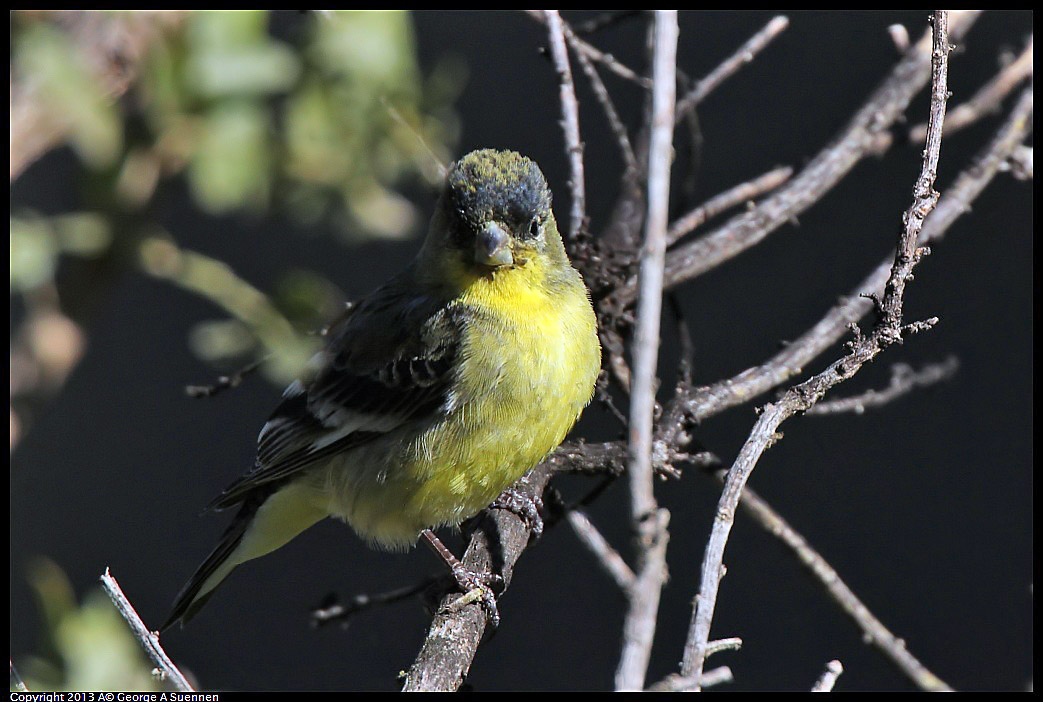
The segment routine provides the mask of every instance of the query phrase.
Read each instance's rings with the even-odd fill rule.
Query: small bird
[[[435,543],[432,528],[457,525],[484,509],[560,444],[592,397],[601,357],[593,308],[582,278],[569,261],[551,209],[551,193],[537,164],[515,152],[485,149],[472,152],[451,165],[422,249],[409,266],[349,309],[326,333],[326,347],[311,360],[306,376],[287,386],[283,399],[260,432],[254,467],[226,488],[209,506],[217,510],[238,507],[236,516],[217,545],[180,592],[164,628],[193,617],[235,567],[277,549],[320,520],[330,516],[346,521],[371,547],[406,550],[423,534]]]

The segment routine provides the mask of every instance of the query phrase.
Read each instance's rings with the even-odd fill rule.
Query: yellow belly
[[[386,548],[410,547],[423,528],[457,524],[480,511],[560,444],[589,401],[601,363],[593,311],[578,275],[576,285],[553,298],[539,290],[479,289],[477,295],[461,297],[460,303],[505,323],[471,324],[461,347],[461,367],[447,417],[410,436],[401,436],[397,445],[373,446],[360,455],[349,453],[336,471],[333,513],[349,522],[362,537]]]

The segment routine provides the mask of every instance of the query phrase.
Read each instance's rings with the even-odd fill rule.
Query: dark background
[[[862,415],[795,418],[782,427],[786,438],[762,458],[750,483],[808,538],[864,601],[928,668],[959,689],[1025,689],[1032,677],[1032,185],[1001,174],[921,266],[906,296],[908,319],[939,316],[938,328],[893,348],[836,393],[840,397],[887,384],[891,363],[925,364],[955,354],[962,364],[956,378]],[[204,504],[252,461],[255,435],[280,394],[259,378],[211,401],[190,401],[181,388],[215,375],[188,351],[186,329],[221,312],[181,290],[132,272],[123,276],[93,322],[88,351],[61,393],[17,446],[11,466],[11,650],[14,657],[34,650],[40,618],[24,576],[28,559],[45,554],[63,567],[82,596],[109,566],[150,626],[158,626],[176,592],[222,531],[226,517],[196,517]],[[361,614],[346,628],[309,629],[308,611],[328,593],[376,592],[414,582],[438,568],[426,549],[398,555],[370,551],[342,524],[326,521],[271,555],[240,568],[190,626],[162,637],[169,654],[210,689],[394,689],[419,648],[429,618],[415,601]],[[812,324],[890,252],[919,167],[920,147],[906,145],[899,124],[897,144],[883,158],[866,160],[820,203],[751,251],[678,290],[695,338],[695,381],[708,384],[761,362]],[[765,53],[714,93],[699,109],[704,145],[697,177],[696,202],[780,164],[799,168],[841,128],[898,59],[885,27],[903,22],[915,41],[926,28],[927,11],[898,13],[795,13],[790,27]],[[807,689],[833,657],[846,666],[837,689],[909,689],[911,684],[875,651],[782,546],[740,513],[730,543],[712,636],[741,636],[744,648],[711,658],[710,666],[730,665],[737,681],[721,689]],[[480,647],[468,681],[476,690],[609,688],[618,656],[624,599],[566,527],[558,526],[525,554],[501,603],[502,627]],[[415,18],[422,66],[450,53],[464,58],[471,76],[457,106],[463,129],[458,154],[481,147],[515,148],[540,162],[556,194],[559,220],[567,214],[567,177],[554,72],[537,48],[546,43],[544,29],[522,14],[417,12]],[[219,258],[263,291],[288,265],[320,271],[353,297],[366,293],[407,262],[419,244],[376,242],[349,248],[332,238],[298,231],[278,216],[213,218],[195,209],[182,181],[164,191],[159,220],[185,246]],[[671,510],[670,581],[664,591],[649,683],[677,669],[719,487],[693,470],[679,481],[658,486],[659,500]],[[986,12],[951,59],[950,85],[956,105],[994,73],[1002,50],[1019,51],[1031,29],[1031,13]],[[678,65],[692,77],[703,76],[771,18],[771,13],[682,13]],[[579,76],[591,227],[596,233],[615,200],[620,162],[603,117]],[[73,157],[58,150],[31,167],[12,187],[12,202],[52,214],[74,208],[83,196]],[[704,423],[697,438],[730,464],[755,418],[750,404]],[[999,124],[998,116],[943,141],[938,187],[942,192]],[[625,481],[618,481],[589,511],[611,542],[626,552],[629,527]],[[634,67],[641,65],[642,22],[629,22],[601,33],[594,42]],[[594,404],[574,436],[615,439],[618,427]],[[634,124],[641,98],[630,86],[608,77],[624,118]],[[273,31],[292,34],[300,18],[293,13],[277,16]],[[676,338],[666,323],[663,364],[672,368]],[[569,495],[589,489],[590,482],[570,478],[559,485]],[[911,124],[927,116],[925,93],[909,110]],[[842,352],[839,345],[806,369],[815,373]],[[417,206],[430,213],[434,194],[416,193]]]

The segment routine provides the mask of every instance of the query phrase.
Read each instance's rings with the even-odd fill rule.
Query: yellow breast
[[[422,528],[458,523],[480,511],[561,443],[591,398],[600,366],[600,353],[595,318],[585,286],[575,271],[552,287],[543,284],[543,273],[532,261],[526,266],[474,280],[454,303],[466,307],[467,323],[459,356],[460,371],[450,398],[448,416],[407,445],[399,465],[389,467],[382,485],[370,485],[372,498],[357,500],[349,520],[362,535],[388,547],[411,545]]]

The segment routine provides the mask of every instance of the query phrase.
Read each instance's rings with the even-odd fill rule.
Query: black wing
[[[319,460],[374,440],[410,422],[436,416],[445,405],[452,385],[457,337],[438,315],[421,328],[421,333],[391,346],[384,358],[392,358],[381,366],[371,361],[375,355],[374,342],[387,344],[390,340],[386,328],[366,334],[384,315],[363,319],[340,332],[320,358],[321,367],[314,380],[307,384],[296,381],[285,390],[283,400],[260,432],[255,467],[233,483],[209,505],[208,509],[223,509],[243,501],[255,489],[286,480]]]

